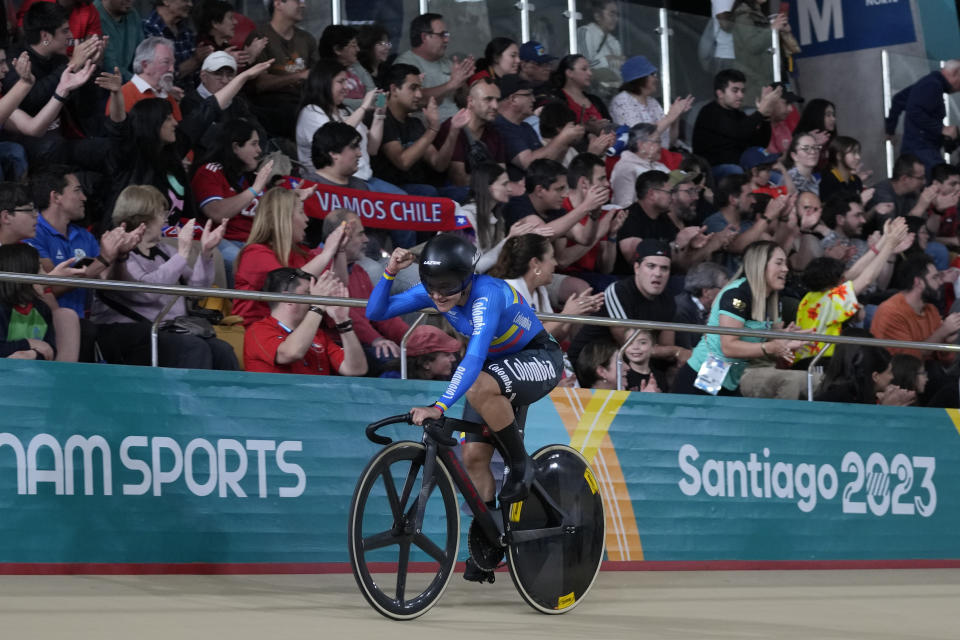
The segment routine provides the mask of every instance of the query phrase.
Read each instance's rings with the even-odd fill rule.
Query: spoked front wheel
[[[605,544],[605,526],[603,502],[599,486],[586,459],[577,451],[565,445],[552,445],[540,449],[532,455],[537,468],[536,478],[546,493],[566,516],[562,522],[535,490],[522,502],[512,504],[508,515],[511,534],[520,533],[509,545],[508,558],[510,574],[522,598],[535,609],[546,614],[566,613],[579,604],[593,585],[603,559]],[[533,530],[560,527],[554,534],[543,536]],[[527,530],[534,534],[533,539],[520,540],[520,535]]]
[[[362,593],[373,608],[386,617],[398,620],[412,619],[425,613],[439,599],[452,577],[460,540],[460,522],[454,484],[445,468],[437,461],[425,507],[422,530],[418,533],[415,529],[418,501],[423,484],[426,449],[422,443],[398,442],[384,449],[371,459],[358,481],[351,504],[348,537],[350,559],[354,575]]]

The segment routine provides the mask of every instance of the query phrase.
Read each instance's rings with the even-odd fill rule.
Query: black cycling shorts
[[[491,375],[497,382],[503,395],[508,398],[515,409],[524,408],[542,398],[556,387],[563,374],[563,354],[559,345],[548,332],[543,331],[532,339],[523,350],[512,354],[488,359],[484,364],[481,371]],[[465,407],[462,419],[483,424],[483,419],[468,402]],[[464,438],[469,442],[483,442],[492,444],[492,439],[486,435],[466,433]]]

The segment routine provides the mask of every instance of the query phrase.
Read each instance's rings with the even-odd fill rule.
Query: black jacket
[[[190,178],[180,162],[176,162],[170,167],[151,166],[136,148],[136,142],[129,134],[128,119],[120,123],[109,122],[108,132],[113,142],[112,152],[107,159],[108,174],[112,177],[111,190],[106,211],[112,211],[114,202],[121,191],[130,184],[146,184],[154,186],[170,200],[168,174],[173,176],[183,187],[182,209],[176,211],[176,203],[172,206],[169,224],[174,225],[181,219],[199,218],[199,213],[190,184]],[[189,151],[197,146],[204,133],[220,117],[222,112],[215,97],[211,96],[181,121],[176,131],[175,153],[177,158],[184,158]]]
[[[66,56],[56,55],[46,58],[39,55],[29,46],[8,50],[9,70],[1,83],[5,95],[20,78],[12,63],[25,50],[30,57],[32,72],[36,79],[34,85],[18,107],[30,115],[35,115],[51,100],[69,60]],[[73,128],[85,136],[101,135],[103,131],[104,113],[104,102],[101,91],[92,80],[99,74],[96,70],[87,83],[70,94],[67,98],[61,113],[62,125],[60,130],[66,134]]]
[[[726,109],[713,100],[700,110],[695,123],[692,140],[694,153],[703,157],[713,166],[724,164],[739,164],[742,153],[749,147],[758,146],[766,148],[770,142],[771,134],[770,121],[757,111],[748,116],[742,110]]]

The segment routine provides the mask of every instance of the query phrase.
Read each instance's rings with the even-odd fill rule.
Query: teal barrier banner
[[[0,385],[4,397],[0,427],[0,571],[13,572],[18,564],[83,564],[180,565],[185,563],[295,565],[347,562],[347,513],[354,486],[368,459],[380,449],[362,435],[367,423],[434,401],[446,385],[432,382],[157,369],[0,360]],[[570,443],[590,460],[606,500],[608,560],[629,562],[946,560],[960,558],[960,440],[957,411],[562,389],[531,408],[527,429],[529,450],[554,442]],[[417,428],[395,425],[384,432],[395,439],[420,439]]]

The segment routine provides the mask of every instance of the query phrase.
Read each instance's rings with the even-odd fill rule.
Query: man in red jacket
[[[270,315],[249,326],[244,337],[244,366],[247,371],[325,375],[363,376],[366,372],[367,366],[346,307],[312,305],[305,303],[278,302],[270,304]],[[320,296],[344,297],[347,291],[331,272],[324,272],[318,279],[298,269],[285,267],[269,272],[263,290],[267,292],[305,294]],[[327,316],[333,322],[342,344],[336,342],[329,331],[321,326]]]

